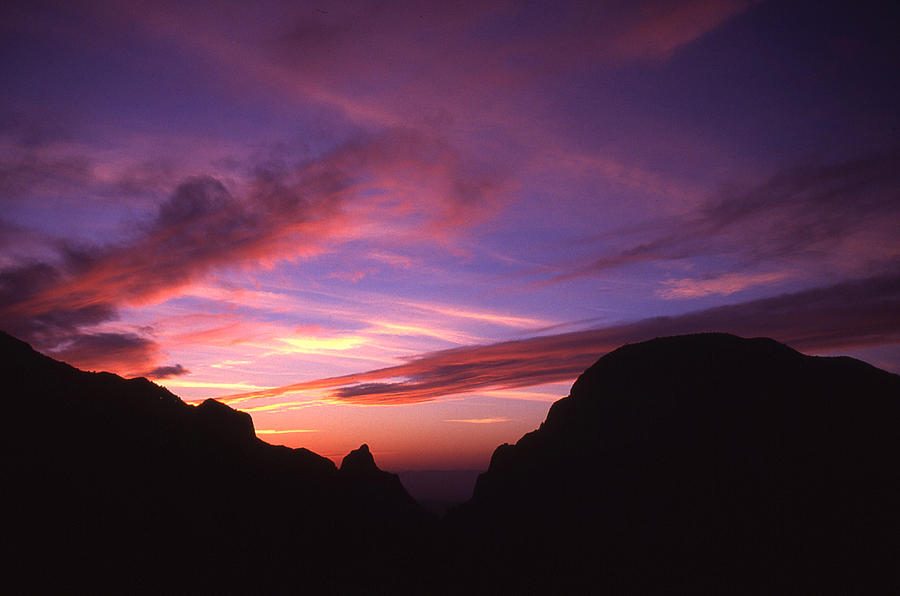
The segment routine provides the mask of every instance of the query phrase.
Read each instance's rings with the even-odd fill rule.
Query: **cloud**
[[[360,335],[319,336],[304,334],[294,337],[279,337],[274,339],[286,346],[275,348],[276,353],[327,354],[356,348],[366,343],[366,338]]]
[[[771,272],[773,273],[749,274],[734,273],[696,279],[689,278],[666,280],[660,283],[665,287],[657,291],[657,295],[665,299],[679,299],[696,298],[714,294],[727,296],[751,287],[775,282],[789,276],[784,272]]]
[[[484,418],[462,419],[449,419],[443,421],[445,422],[463,423],[472,424],[491,424],[507,422],[511,420],[510,418]]]
[[[49,351],[50,356],[88,370],[110,370],[134,371],[153,362],[158,355],[158,345],[151,340],[131,333],[77,333],[71,335],[54,349]]]
[[[667,59],[679,48],[701,37],[749,7],[754,2],[745,0],[722,0],[718,1],[700,0],[678,2],[658,1],[639,3],[633,8],[639,17],[629,21],[627,27],[612,38],[607,44],[608,51],[621,59]]]
[[[511,3],[504,0],[472,3],[420,2],[397,4],[353,0],[331,5],[326,12],[317,12],[302,3],[276,2],[248,7],[145,3],[130,7],[128,26],[180,50],[201,55],[204,61],[217,64],[225,82],[241,93],[262,88],[307,107],[321,108],[364,127],[390,127],[402,124],[426,130],[453,129],[470,133],[475,144],[486,143],[485,128],[534,143],[533,150],[542,151],[549,136],[558,132],[554,123],[546,123],[546,108],[532,99],[558,90],[559,77],[599,66],[613,68],[639,61],[660,61],[741,13],[751,3],[737,0],[644,0],[633,2],[556,2],[551,8],[541,3]],[[92,7],[97,17],[117,23],[122,15],[121,7],[110,5],[104,8]],[[505,137],[496,147],[506,146]],[[241,23],[239,33],[232,24]]]
[[[0,112],[0,139],[9,144],[24,148],[31,149],[50,145],[71,139],[71,134],[65,127],[60,124],[60,114],[44,113],[40,116],[36,114],[35,106],[31,105],[24,109],[10,109],[7,105]]]
[[[475,311],[453,306],[438,304],[432,304],[421,302],[403,301],[402,304],[420,310],[454,318],[467,319],[504,326],[525,328],[546,325],[547,321],[540,319],[514,316],[489,312]]]
[[[263,434],[285,434],[304,433],[319,432],[318,429],[290,429],[286,430],[264,429],[258,429],[254,432],[258,435]]]
[[[63,192],[75,185],[79,186],[91,181],[91,163],[86,157],[78,155],[54,155],[35,149],[19,148],[0,159],[0,195],[7,197],[31,196],[40,192]]]
[[[38,256],[43,254],[52,255],[56,249],[49,243],[47,238],[24,226],[15,224],[0,218],[0,289],[6,284],[2,280],[3,272],[19,270],[26,263],[34,263]],[[1,291],[14,291],[11,287]]]
[[[28,312],[24,306],[31,298],[60,284],[64,276],[61,268],[49,263],[39,262],[12,266],[0,271],[0,325],[14,335],[36,343],[39,348],[54,348],[59,342],[52,341],[55,336],[67,337],[80,327],[95,325],[112,319],[116,316],[112,304],[101,302],[80,305],[61,306]]]
[[[0,200],[7,201],[49,193],[71,191],[72,187],[85,185],[91,181],[93,161],[73,144],[63,127],[56,123],[57,114],[42,119],[29,111],[14,111],[0,114]]]
[[[900,257],[900,239],[895,232],[900,222],[900,147],[834,164],[797,166],[779,171],[760,184],[744,189],[732,189],[706,202],[700,209],[684,218],[659,222],[635,231],[644,237],[629,247],[596,259],[588,265],[557,275],[555,282],[595,274],[633,263],[674,261],[699,256],[724,255],[736,258],[745,268],[771,260],[816,267],[827,266],[831,270],[884,269]]]
[[[750,224],[754,228],[741,234],[741,241],[750,239],[756,251],[774,256],[803,253],[821,246],[832,246],[859,232],[861,227],[880,223],[896,224],[900,215],[900,146],[886,151],[833,164],[813,166],[798,166],[778,172],[761,185],[707,203],[702,212],[702,220],[709,232],[732,231]],[[754,243],[754,233],[759,235]]]
[[[463,70],[471,74],[472,84],[482,87],[515,83],[529,77],[518,71],[552,68],[563,70],[587,60],[616,63],[650,59],[666,59],[678,48],[697,39],[746,9],[752,2],[741,0],[645,0],[637,2],[587,3],[555,2],[550,15],[546,7],[500,2],[458,3],[422,2],[414,9],[377,5],[366,2],[348,2],[327,14],[300,11],[285,32],[278,37],[277,56],[298,66],[309,65],[302,75],[337,92],[343,79],[334,70],[338,63],[348,69],[347,77],[365,80],[386,77],[406,92],[424,81],[412,74],[425,67],[433,74],[428,80],[441,84],[457,78]],[[493,27],[494,35],[477,35],[484,27]],[[372,54],[381,56],[379,62],[365,59]],[[421,31],[429,31],[429,38],[423,39]]]
[[[254,210],[233,198],[221,183],[208,177],[186,179],[159,208],[157,216],[128,243],[100,246],[61,245],[56,261],[31,263],[0,270],[0,325],[16,335],[79,366],[132,372],[149,369],[152,340],[123,335],[137,351],[132,350],[130,359],[124,358],[123,346],[111,344],[112,335],[91,333],[85,329],[116,318],[120,307],[149,300],[173,291],[206,274],[215,267],[247,259],[277,237],[280,228],[309,216],[313,208],[306,209],[297,197],[297,215],[286,223],[280,213],[269,213],[266,205]]]
[[[447,239],[495,212],[503,186],[502,178],[490,168],[468,162],[447,143],[401,128],[360,136],[315,159],[308,159],[291,166],[267,163],[251,166],[252,177],[234,193],[220,180],[206,175],[187,178],[159,205],[154,217],[137,228],[128,241],[96,246],[57,242],[55,258],[39,261],[11,263],[0,271],[0,326],[46,351],[60,350],[63,343],[82,346],[68,355],[79,365],[94,365],[103,354],[87,355],[94,334],[86,328],[116,319],[120,308],[162,300],[219,269],[231,267],[255,267],[319,253],[332,244],[367,236],[382,236],[387,228],[396,242],[432,242]],[[87,333],[83,342],[78,334]]]
[[[490,389],[508,389],[572,380],[603,354],[621,345],[662,336],[701,332],[729,332],[744,336],[767,336],[808,352],[823,352],[900,342],[900,276],[871,278],[668,317],[657,317],[619,325],[487,345],[464,347],[424,354],[400,365],[356,374],[298,383],[282,387],[223,397],[226,402],[239,403],[260,398],[313,390],[326,390],[329,398],[339,402],[392,405],[424,402],[459,394]]]
[[[133,196],[161,196],[171,190],[171,183],[196,155],[183,157],[180,162],[170,156],[176,152],[206,153],[211,149],[204,147],[174,147],[178,139],[168,137],[165,149],[146,145],[148,140],[118,140],[115,150],[69,139],[35,137],[15,138],[0,131],[0,201],[25,203],[31,201],[54,202],[76,204],[88,195],[97,200],[116,201],[123,193]],[[169,154],[147,158],[147,154],[165,151]]]
[[[152,379],[165,379],[177,376],[182,376],[191,372],[180,364],[175,364],[173,365],[163,366],[157,367],[141,375]]]

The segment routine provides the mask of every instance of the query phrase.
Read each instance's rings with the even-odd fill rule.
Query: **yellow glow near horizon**
[[[320,432],[319,429],[288,429],[284,430],[274,429],[257,429],[255,431],[257,435],[262,434],[281,434],[304,433],[311,433]]]
[[[275,338],[279,341],[287,344],[290,348],[279,349],[278,351],[288,353],[294,352],[315,354],[325,351],[340,351],[353,349],[362,346],[367,341],[364,337],[353,335],[343,335],[345,336],[325,337],[317,337],[313,336],[299,337],[285,337]]]
[[[462,419],[448,419],[444,421],[447,422],[464,423],[471,424],[493,424],[497,423],[508,422],[512,420],[508,418],[498,417],[500,418],[484,418]]]

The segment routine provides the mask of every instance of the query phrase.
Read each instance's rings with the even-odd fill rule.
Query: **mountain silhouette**
[[[577,379],[569,396],[555,402],[541,428],[495,450],[488,471],[479,477],[472,500],[447,519],[458,540],[472,546],[469,566],[483,570],[481,582],[524,592],[616,592],[717,593],[882,593],[900,588],[900,470],[897,459],[900,449],[900,378],[853,359],[808,357],[770,339],[744,339],[723,333],[661,338],[623,347],[604,356]]]
[[[339,467],[310,451],[270,445],[256,438],[250,416],[211,399],[193,407],[150,381],[81,371],[42,355],[7,334],[0,334],[0,373],[3,383],[2,469],[5,499],[3,572],[9,584],[22,583],[32,592],[344,593],[882,593],[900,590],[900,473],[896,464],[900,448],[900,378],[850,358],[808,357],[772,340],[709,334],[673,337],[625,346],[604,356],[577,379],[568,396],[554,403],[540,428],[494,452],[488,471],[479,476],[472,499],[437,522],[405,492],[397,475],[379,470],[366,444],[348,454]]]
[[[28,345],[4,334],[0,335],[0,377],[3,381],[2,471],[7,502],[13,504],[4,517],[5,566],[33,591],[144,592],[276,592],[295,584],[318,592],[363,590],[366,585],[392,586],[407,552],[421,552],[416,543],[429,539],[433,521],[404,490],[397,477],[378,469],[366,445],[348,455],[340,470],[329,460],[306,450],[269,445],[255,437],[251,416],[211,399],[193,407],[145,378],[126,379],[111,374],[84,372],[34,352]]]

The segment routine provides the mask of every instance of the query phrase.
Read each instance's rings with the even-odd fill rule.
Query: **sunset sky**
[[[383,469],[485,468],[493,448],[537,427],[582,370],[611,348],[656,336],[712,330],[773,337],[807,353],[851,355],[900,373],[900,39],[896,17],[867,2],[620,1],[604,2],[76,2],[19,2],[0,10],[0,327],[45,353],[84,369],[148,376],[190,402],[215,397],[251,414],[260,437],[337,458],[366,441]]]

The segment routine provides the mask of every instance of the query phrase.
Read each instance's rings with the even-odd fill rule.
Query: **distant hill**
[[[728,594],[887,593],[900,591],[900,432],[900,378],[853,359],[808,357],[771,340],[711,334],[663,338],[623,347],[603,357],[576,380],[569,395],[555,403],[540,428],[495,451],[488,471],[479,477],[472,499],[437,522],[407,494],[396,475],[379,470],[365,444],[345,457],[340,467],[308,450],[271,446],[255,437],[251,417],[212,400],[193,407],[147,380],[83,372],[39,354],[8,335],[0,334],[0,402],[4,416],[0,460],[4,497],[2,573],[9,586],[22,583],[33,593],[430,593],[693,593]]]
[[[443,514],[451,507],[469,500],[472,496],[475,484],[478,476],[483,470],[410,470],[397,473],[407,491],[420,503],[427,509],[437,514]]]
[[[640,592],[746,594],[881,593],[900,591],[900,378],[850,358],[808,357],[770,339],[744,339],[722,333],[657,339],[623,347],[604,356],[577,379],[569,396],[555,402],[541,428],[495,451],[488,471],[479,478],[472,501],[446,520],[460,542],[476,546],[468,565],[483,572],[480,582],[536,592]]]

